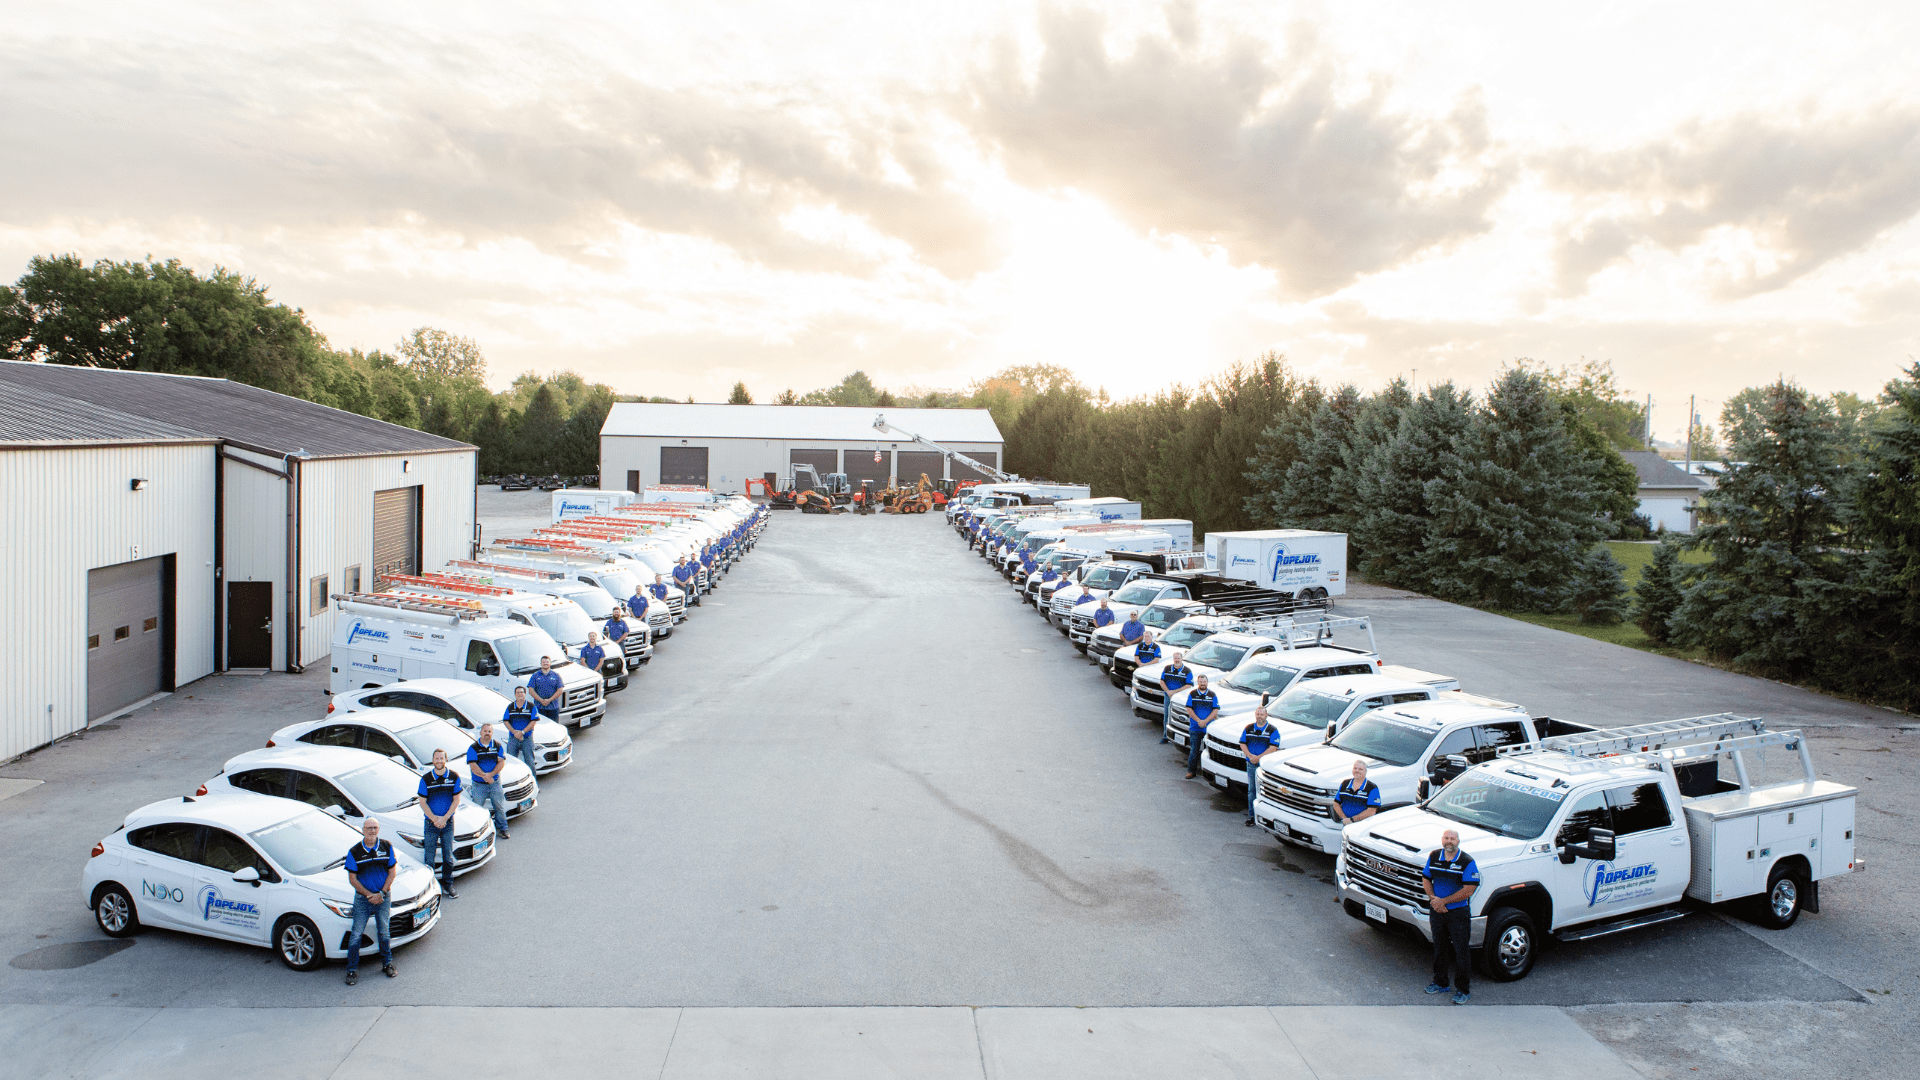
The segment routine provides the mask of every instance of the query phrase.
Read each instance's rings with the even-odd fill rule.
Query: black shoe
[[[510,839],[511,833],[505,830],[499,830],[499,836],[503,839]]]
[[[1255,821],[1250,818],[1244,821],[1243,823],[1245,827],[1255,827]]]
[[[458,894],[452,887],[451,882],[442,887],[442,895],[443,899],[458,899]]]
[[[350,969],[346,972],[345,979],[346,985],[357,985],[357,970]]]
[[[383,965],[382,972],[389,978],[393,978],[397,977],[397,971],[392,963],[390,962]]]

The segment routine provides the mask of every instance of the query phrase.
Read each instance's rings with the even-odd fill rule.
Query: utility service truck
[[[589,517],[603,516],[631,503],[636,499],[635,493],[623,490],[583,489],[562,489],[552,492],[552,522]]]
[[[606,646],[604,625],[616,609],[626,612],[624,604],[619,604],[600,586],[579,581],[560,570],[540,570],[505,563],[467,560],[449,560],[448,572],[475,578],[484,584],[502,585],[523,591],[543,594],[574,602],[592,619]],[[653,651],[651,626],[632,625],[628,634],[622,639],[620,652],[625,671],[630,675],[652,660]]]
[[[653,572],[642,564],[617,559],[575,543],[558,541],[496,540],[488,550],[488,561],[525,567],[534,570],[565,573],[575,581],[601,588],[619,603],[632,595],[644,576],[650,581]],[[672,610],[655,610],[663,605],[654,604],[648,608],[648,628],[652,642],[656,643],[672,636],[675,618]]]
[[[1530,744],[1499,747],[1492,758],[1468,768],[1425,801],[1346,827],[1334,875],[1347,914],[1377,926],[1408,925],[1432,939],[1420,867],[1448,829],[1480,868],[1480,885],[1470,898],[1471,938],[1486,974],[1495,981],[1519,980],[1531,971],[1544,945],[1585,940],[1684,918],[1687,900],[1712,905],[1739,902],[1760,926],[1783,930],[1805,910],[1819,912],[1819,882],[1866,869],[1855,849],[1856,789],[1818,779],[1801,731],[1768,732],[1761,720],[1724,714],[1635,726],[1573,732]],[[1777,782],[1754,783],[1752,757],[1770,752],[1789,757],[1798,775]],[[1720,777],[1721,762],[1732,764],[1734,780]]]
[[[388,575],[382,579],[389,587],[391,595],[418,595],[433,599],[448,597],[475,599],[488,614],[544,629],[565,651],[566,658],[581,664],[581,652],[587,645],[587,635],[599,629],[585,611],[572,601],[545,594],[521,590],[509,583],[490,583],[476,576],[445,572],[428,572],[418,575]],[[612,650],[595,670],[606,680],[606,692],[611,693],[625,689],[628,684],[628,669],[620,650]]]

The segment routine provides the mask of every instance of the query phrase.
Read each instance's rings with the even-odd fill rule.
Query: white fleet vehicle
[[[477,729],[470,733],[451,721],[391,704],[289,725],[274,732],[265,746],[270,749],[295,745],[335,746],[375,753],[422,773],[431,767],[433,750],[446,750],[450,768],[462,775],[463,785],[468,773],[465,754],[477,740]],[[538,806],[539,788],[534,776],[517,757],[510,757],[501,770],[500,778],[506,803],[506,816],[510,821]],[[504,727],[495,720],[495,739],[504,745],[507,738]],[[570,744],[565,749],[570,760]]]
[[[1139,521],[1142,515],[1141,506],[1137,501],[1117,497],[1075,498],[1055,500],[1054,508],[1066,511],[1096,513],[1102,522],[1127,521]]]
[[[607,646],[604,624],[618,607],[624,612],[624,605],[616,605],[612,597],[600,586],[579,581],[558,570],[540,570],[498,562],[449,560],[446,572],[476,578],[480,583],[498,585],[572,601],[580,607],[595,624],[594,629],[601,633],[603,649]],[[611,664],[603,665],[602,674],[609,679],[609,689],[614,674],[631,675],[653,658],[652,626],[637,627],[630,624],[630,631],[622,641],[623,651],[610,650],[609,660],[619,659],[621,671],[615,673]]]
[[[1098,603],[1081,604],[1075,596],[1066,616],[1065,633],[1078,651],[1103,664],[1118,647],[1119,631],[1126,619],[1144,606],[1160,599],[1178,600],[1195,599],[1209,605],[1208,610],[1245,617],[1279,613],[1267,600],[1281,600],[1269,591],[1248,588],[1238,582],[1225,582],[1196,571],[1200,559],[1199,552],[1173,550],[1155,553],[1114,551],[1108,553],[1108,563],[1139,564],[1139,569],[1128,576],[1124,584],[1106,591],[1113,622],[1104,628],[1095,626]],[[1104,655],[1094,653],[1093,644],[1097,634],[1107,634],[1109,646]],[[1079,586],[1083,593],[1088,592],[1098,571],[1093,569]]]
[[[450,723],[471,739],[477,739],[481,724],[494,723],[497,734],[504,732],[504,716],[510,701],[494,691],[458,680],[430,678],[410,681],[403,685],[351,691],[333,696],[328,703],[327,717],[383,709],[400,709],[435,717]],[[572,739],[565,726],[542,716],[536,722],[534,734],[541,776],[571,764]],[[512,768],[502,774],[503,783],[510,789],[519,787]],[[465,754],[465,745],[459,746],[461,756]],[[430,760],[430,748],[424,760]]]
[[[552,522],[578,518],[603,516],[635,501],[636,497],[633,492],[622,490],[588,489],[562,489],[552,493]]]
[[[1262,759],[1258,775],[1259,791],[1254,806],[1256,822],[1285,842],[1333,854],[1340,846],[1341,829],[1331,816],[1335,788],[1349,776],[1355,759],[1368,761],[1368,778],[1379,787],[1383,810],[1408,805],[1421,798],[1422,787],[1436,771],[1445,773],[1494,756],[1499,747],[1534,745],[1551,736],[1589,731],[1586,726],[1544,717],[1532,717],[1518,705],[1459,692],[1440,694],[1435,700],[1378,708],[1349,724],[1328,743],[1290,750]]]
[[[1768,732],[1759,720],[1722,715],[1557,736],[1535,746],[1512,747],[1462,773],[1424,803],[1387,813],[1346,829],[1334,873],[1346,912],[1376,925],[1409,924],[1431,938],[1419,869],[1446,829],[1453,829],[1480,870],[1481,884],[1470,900],[1470,937],[1488,977],[1510,982],[1528,975],[1546,942],[1569,943],[1668,922],[1685,916],[1684,900],[1716,905],[1739,901],[1763,928],[1785,929],[1805,910],[1819,911],[1818,883],[1866,869],[1855,849],[1857,789],[1817,779],[1806,741],[1800,731]],[[1798,777],[1770,783],[1753,783],[1747,755],[1771,749],[1797,755]],[[1720,779],[1721,761],[1731,762],[1736,780]]]
[[[525,567],[531,570],[563,573],[576,582],[600,588],[618,603],[623,603],[643,581],[651,584],[652,568],[629,560],[617,559],[568,541],[495,540],[487,552],[488,561]],[[650,604],[647,628],[651,642],[660,642],[670,637],[679,614],[671,608],[655,612]]]
[[[1323,600],[1346,593],[1347,534],[1305,530],[1277,529],[1210,533],[1203,538],[1209,568],[1225,576],[1237,577],[1306,600]]]
[[[672,572],[678,558],[690,550],[663,540],[657,542],[632,531],[630,525],[601,527],[589,521],[538,531],[536,541],[570,540],[588,551],[637,564],[635,578],[643,586],[653,585],[655,576],[661,577],[667,586],[666,604],[677,623],[685,620],[687,599],[683,590],[673,583]],[[629,592],[615,598],[624,602],[634,594]]]
[[[1356,649],[1325,645],[1307,645],[1287,653],[1270,655],[1243,666],[1213,688],[1219,700],[1218,718],[1249,718],[1263,696],[1277,702],[1290,688],[1314,680],[1337,676],[1374,675],[1425,688],[1435,692],[1460,690],[1459,682],[1452,677],[1401,665],[1385,665],[1377,656],[1356,657]],[[1174,714],[1183,724],[1186,716],[1184,692],[1175,696]],[[1430,700],[1431,693],[1406,700]]]
[[[1045,614],[1049,622],[1064,635],[1070,634],[1073,613],[1084,597],[1096,608],[1098,600],[1110,596],[1134,578],[1153,569],[1153,562],[1136,556],[1175,555],[1170,536],[1162,532],[1143,530],[1093,533],[1084,540],[1067,540],[1060,542],[1071,549],[1099,544],[1103,556],[1083,565],[1073,581],[1056,587],[1049,598]],[[1176,558],[1169,558],[1160,564],[1184,568],[1185,563]],[[1089,621],[1086,632],[1090,637],[1091,625]]]
[[[1366,663],[1351,663],[1351,657],[1328,659],[1312,656],[1329,650],[1309,648],[1293,653],[1273,654],[1230,674],[1222,683],[1235,691],[1236,699],[1246,698],[1244,687],[1255,680],[1248,677],[1250,667],[1261,666],[1260,679],[1289,689],[1277,694],[1268,708],[1270,721],[1284,736],[1274,749],[1287,750],[1331,739],[1352,720],[1388,705],[1443,699],[1460,688],[1456,679],[1391,664],[1375,667],[1376,674],[1365,674]],[[1257,694],[1237,703],[1245,708],[1230,715],[1223,710],[1207,727],[1201,769],[1217,787],[1245,789],[1247,781],[1247,762],[1239,747],[1242,734],[1254,722],[1253,710],[1260,702]],[[1192,719],[1186,707],[1189,692],[1176,695],[1174,726],[1190,729]],[[1306,721],[1337,706],[1345,711],[1314,729]]]
[[[606,703],[601,676],[572,662],[551,636],[538,627],[488,616],[474,602],[450,599],[431,600],[377,593],[334,594],[338,612],[333,636],[329,693],[338,693],[425,678],[452,678],[483,686],[507,697],[539,670],[541,656],[555,657],[553,668],[564,682],[560,718],[569,726],[588,727],[605,717]]]
[[[588,634],[600,630],[582,607],[572,601],[541,593],[522,590],[511,583],[492,584],[476,575],[431,571],[418,575],[386,575],[382,581],[392,588],[388,595],[423,596],[432,599],[453,597],[475,600],[487,614],[543,629],[562,647],[567,658],[579,665]],[[608,655],[595,670],[604,680],[608,694],[623,689],[630,683],[623,655]]]
[[[1163,646],[1161,660],[1134,669],[1130,695],[1133,712],[1144,719],[1162,720],[1165,710],[1166,696],[1158,678],[1176,651],[1184,651],[1185,663],[1196,677],[1206,675],[1211,683],[1254,658],[1317,639],[1305,636],[1313,631],[1296,629],[1291,618],[1284,616],[1241,618],[1226,616],[1195,616],[1181,623],[1193,622],[1195,631],[1211,631],[1199,644],[1185,649]],[[1184,745],[1184,727],[1178,733],[1180,744]],[[1173,738],[1176,733],[1170,726],[1167,734]],[[1376,659],[1367,654],[1364,659]]]
[[[358,832],[369,817],[378,821],[382,837],[423,862],[423,815],[416,804],[420,775],[411,768],[385,756],[345,747],[293,743],[240,754],[229,760],[221,773],[203,784],[196,795],[248,793],[301,802],[347,822]],[[454,876],[461,876],[491,861],[496,852],[494,829],[489,812],[464,798],[454,812],[455,845]]]
[[[238,794],[163,800],[129,813],[120,827],[96,844],[82,875],[82,894],[101,931],[112,937],[126,937],[146,926],[271,948],[289,968],[307,971],[347,954],[354,894],[343,865],[347,851],[362,840],[359,831],[318,810],[283,799]],[[433,874],[394,843],[396,863],[392,895],[391,944],[396,948],[425,936],[437,924],[440,892]],[[362,939],[362,950],[375,947],[370,926]]]

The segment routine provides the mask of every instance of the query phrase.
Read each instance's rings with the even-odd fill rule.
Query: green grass
[[[1573,614],[1544,614],[1487,609],[1496,614],[1521,621],[1627,647],[1678,658],[1697,659],[1704,655],[1698,650],[1681,649],[1657,644],[1638,626],[1630,621],[1612,625],[1585,625]],[[1637,585],[1643,569],[1651,564],[1655,544],[1609,541],[1604,544],[1625,569],[1623,576],[1629,592]],[[1683,563],[1698,564],[1712,561],[1707,552],[1689,551],[1681,553]]]
[[[1656,544],[1619,541],[1608,541],[1603,544],[1625,568],[1624,579],[1630,591],[1636,586],[1643,570],[1652,560]],[[1711,554],[1701,551],[1683,551],[1680,558],[1683,563],[1694,564],[1703,564],[1711,561]]]

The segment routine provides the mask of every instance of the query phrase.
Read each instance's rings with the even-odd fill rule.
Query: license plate
[[[1364,905],[1364,912],[1367,918],[1383,923],[1387,922],[1387,914],[1385,908],[1379,905],[1368,903]]]
[[[478,855],[489,849],[492,843],[492,837],[475,844],[474,853]]]
[[[593,726],[597,718],[590,716],[586,716],[581,718],[579,725],[582,729]]]
[[[1103,668],[1110,668],[1112,663],[1111,658],[1102,656],[1098,660],[1099,665]]]
[[[534,801],[532,798],[528,798],[521,801],[518,805],[520,810],[524,811],[532,806]]]
[[[1222,788],[1226,788],[1229,786],[1229,782],[1226,777],[1215,774],[1214,776],[1214,780],[1217,785]]]

